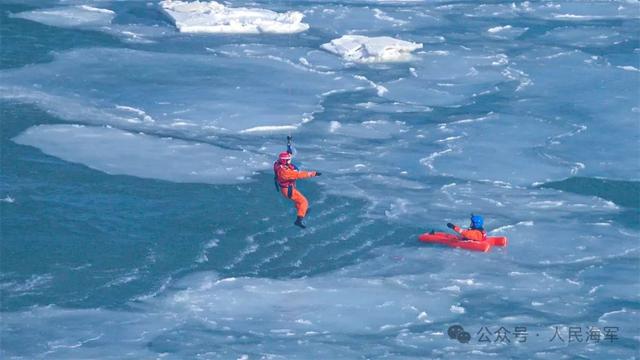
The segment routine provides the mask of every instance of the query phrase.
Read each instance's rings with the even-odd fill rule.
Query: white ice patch
[[[269,358],[303,359],[321,357],[332,359],[357,357],[357,352],[333,343],[355,336],[378,335],[381,331],[393,336],[413,325],[422,325],[426,323],[450,321],[455,316],[447,311],[451,301],[449,296],[427,291],[409,277],[402,277],[369,281],[365,278],[329,275],[310,278],[282,280],[259,278],[221,279],[214,273],[198,273],[183,279],[159,296],[137,300],[137,311],[113,311],[101,309],[62,309],[56,306],[35,307],[27,310],[3,314],[3,324],[10,329],[40,328],[45,330],[33,334],[29,339],[35,345],[19,351],[28,358],[36,358],[46,350],[49,357],[62,358],[99,358],[100,354],[125,352],[135,358],[159,358],[159,348],[149,345],[161,339],[174,340],[177,333],[189,337],[189,344],[172,353],[178,358],[194,358],[196,348],[203,344],[213,345],[226,344],[215,352],[225,358],[248,358],[247,353],[256,354],[252,349],[253,344],[241,343],[248,335],[269,340],[259,354],[270,354]],[[412,281],[412,287],[398,286],[400,280]],[[9,331],[10,341],[17,341],[18,332]],[[205,337],[200,336],[197,331],[205,330]]]
[[[328,132],[337,135],[343,135],[355,138],[372,139],[385,139],[400,135],[408,131],[408,127],[405,123],[400,121],[374,120],[370,120],[359,123],[347,123],[343,124],[336,121],[331,121],[328,125]]]
[[[46,25],[64,28],[75,28],[99,31],[115,36],[128,43],[137,43],[144,44],[153,43],[158,38],[164,37],[169,33],[173,33],[172,28],[162,26],[133,23],[129,24],[125,23],[113,23],[113,19],[117,16],[116,12],[108,9],[98,8],[86,5],[71,5],[67,2],[70,6],[41,9],[23,12],[12,15],[13,17],[20,18],[41,23]]]
[[[212,145],[126,132],[118,129],[102,127],[91,127],[67,125],[43,125],[30,128],[13,139],[18,144],[34,146],[48,154],[71,162],[80,163],[97,170],[110,174],[118,174],[180,182],[191,182],[220,184],[248,181],[255,172],[270,167],[270,161],[267,157],[246,151],[225,149]]]
[[[637,158],[628,156],[629,149],[636,149],[640,140],[639,133],[628,130],[638,127],[637,116],[632,109],[637,103],[637,86],[639,79],[639,73],[622,71],[608,63],[606,58],[588,54],[577,50],[571,51],[558,47],[538,47],[517,59],[519,65],[533,81],[533,85],[525,87],[522,92],[522,96],[533,97],[541,96],[547,99],[544,104],[536,105],[537,111],[552,113],[563,104],[572,104],[578,110],[589,116],[559,113],[554,116],[549,116],[548,125],[563,123],[572,127],[571,131],[562,131],[548,139],[538,153],[550,162],[561,164],[582,176],[603,176],[611,178],[636,179],[640,168]],[[585,39],[597,37],[599,33],[607,36],[602,44],[612,44],[612,38],[617,36],[612,30],[587,30]],[[577,46],[580,34],[568,29],[559,29],[554,34],[563,35],[563,39]],[[521,113],[527,108],[527,102],[513,102],[514,111]],[[618,95],[607,97],[605,104],[597,102],[602,98],[604,90]],[[598,150],[602,145],[592,145],[616,143],[605,152]],[[603,84],[604,88],[596,85]]]
[[[0,199],[0,202],[13,203],[15,202],[15,199],[8,195],[6,196],[4,197],[6,198]]]
[[[617,66],[617,68],[627,71],[638,72],[640,72],[640,69],[636,67],[628,65],[626,66]]]
[[[196,358],[203,348],[216,346],[216,355],[231,359],[250,354],[277,359],[340,358],[358,358],[361,348],[353,350],[344,343],[352,343],[354,336],[376,356],[406,350],[409,343],[424,348],[431,345],[441,349],[452,345],[451,341],[445,334],[447,325],[458,319],[473,321],[474,303],[488,300],[483,292],[500,293],[499,301],[511,305],[499,308],[485,320],[509,324],[536,324],[566,316],[587,316],[588,311],[608,298],[606,291],[613,283],[598,291],[602,296],[584,298],[576,286],[569,286],[556,273],[563,272],[561,265],[550,275],[531,270],[532,248],[542,251],[541,256],[561,259],[575,251],[575,244],[560,240],[574,231],[552,219],[538,227],[528,227],[529,233],[519,234],[518,242],[512,242],[508,253],[480,254],[435,247],[383,247],[374,252],[375,257],[335,271],[308,277],[279,279],[256,277],[222,278],[213,272],[195,273],[174,281],[156,296],[138,298],[134,305],[137,311],[94,309],[62,309],[56,306],[36,306],[21,310],[3,313],[3,324],[8,330],[4,338],[11,347],[7,351],[29,358],[38,358],[46,350],[51,358],[99,358],[101,354],[126,353],[135,358],[157,358],[165,348],[161,344],[176,343],[189,339],[186,346],[175,347],[171,355],[176,358]],[[638,320],[638,311],[614,307],[600,317],[599,322],[632,329]],[[625,288],[620,301],[635,301],[636,288]],[[619,250],[637,238],[634,234],[610,245]],[[437,325],[428,333],[409,330],[430,322]],[[454,282],[460,283],[460,293],[438,290]],[[505,261],[511,261],[511,271],[517,278],[506,278]],[[260,339],[265,344],[256,351],[255,343],[245,341],[249,337]],[[18,347],[26,332],[32,346]],[[611,252],[600,245],[592,247],[593,253]],[[391,341],[379,348],[381,335],[388,336]],[[547,350],[548,341],[530,344]],[[479,329],[481,325],[469,324],[464,328]],[[573,267],[567,271],[575,275],[581,272]],[[100,341],[82,346],[98,337]],[[43,329],[37,332],[27,332],[32,328]],[[604,352],[610,349],[596,346]],[[583,306],[577,307],[574,298]],[[561,229],[561,236],[553,236]]]
[[[270,10],[255,8],[235,8],[229,7],[214,1],[204,2],[196,1],[191,2],[166,0],[160,3],[165,13],[172,19],[180,32],[189,33],[232,33],[249,34],[268,33],[285,34],[302,32],[308,29],[309,25],[302,22],[304,15],[296,11],[288,11],[284,13],[278,13]]]
[[[291,333],[299,334],[308,331],[340,333],[375,333],[383,327],[395,327],[413,323],[417,324],[427,322],[427,314],[417,309],[428,309],[431,315],[429,320],[440,320],[452,317],[444,311],[450,303],[449,296],[443,295],[441,299],[430,299],[419,296],[425,293],[416,289],[408,289],[397,284],[410,279],[403,277],[391,278],[386,281],[361,279],[338,276],[323,276],[306,279],[278,280],[255,278],[242,278],[232,282],[224,281],[212,273],[200,273],[185,279],[182,283],[190,285],[187,289],[170,294],[159,300],[161,306],[172,312],[182,313],[187,316],[201,316],[227,323],[223,318],[234,318],[257,331],[270,332],[275,329],[288,329],[282,334]],[[278,312],[271,309],[286,303],[290,311]],[[390,299],[403,299],[399,301],[390,301]],[[242,325],[228,323],[234,327]],[[352,320],[360,319],[357,323]]]
[[[329,132],[333,133],[340,129],[342,125],[341,124],[340,122],[336,121],[331,121],[329,125]]]
[[[491,182],[500,181],[515,185],[529,185],[533,182],[570,176],[577,166],[575,161],[543,155],[543,148],[550,138],[562,133],[567,133],[567,129],[540,119],[490,113],[486,115],[473,118],[452,118],[440,125],[441,137],[451,140],[438,142],[438,147],[424,154],[420,162],[430,172],[464,178],[484,179]],[[483,136],[486,141],[469,141]],[[522,163],[530,164],[530,167],[522,167]],[[470,154],[473,154],[474,161],[470,161]],[[494,146],[499,142],[501,146]]]
[[[625,36],[618,31],[611,29],[591,26],[587,27],[562,27],[551,30],[544,34],[541,38],[555,44],[562,44],[574,47],[603,47],[616,45],[624,41]]]
[[[474,97],[496,91],[496,85],[513,80],[521,82],[526,80],[526,74],[518,73],[519,78],[514,78],[513,74],[515,70],[510,67],[510,61],[506,54],[471,51],[455,47],[446,46],[440,49],[424,53],[412,63],[411,76],[381,84],[389,91],[384,94],[385,98],[406,104],[410,106],[460,106],[472,102]]]
[[[287,125],[283,125],[285,126],[259,126],[246,129],[240,131],[240,133],[274,133],[279,132],[281,133],[286,132],[290,132],[297,129],[297,126]]]
[[[560,2],[537,2],[525,1],[517,3],[513,2],[496,3],[492,4],[471,2],[463,5],[466,16],[474,17],[505,18],[517,18],[521,16],[525,16],[530,18],[550,20],[560,20],[580,22],[593,20],[616,19],[627,19],[638,18],[638,2],[628,2],[623,5],[617,1],[592,1],[568,0]]]
[[[149,133],[161,131],[185,138],[205,139],[213,134],[224,133],[252,133],[288,131],[310,120],[314,112],[320,110],[321,94],[355,88],[365,82],[349,77],[337,77],[331,74],[324,74],[268,56],[253,57],[245,55],[255,47],[248,45],[235,47],[238,52],[232,55],[213,54],[201,55],[157,53],[122,49],[83,49],[57,54],[54,61],[3,72],[0,97],[34,104],[67,121],[100,125],[112,125],[119,128]],[[283,49],[255,46],[263,53],[288,53]],[[194,126],[178,126],[174,124],[191,124]]]
[[[340,38],[335,39],[328,43],[323,44],[321,47],[326,50],[340,56],[347,61],[359,63],[370,63],[399,62],[408,61],[413,58],[411,52],[422,48],[422,44],[397,39],[385,36],[381,37],[370,37],[358,35],[345,35]]]
[[[427,313],[423,311],[418,315],[417,319],[425,322],[429,322]]]
[[[487,30],[488,32],[493,34],[507,30],[513,29],[511,25],[507,25],[505,26],[499,26],[491,28],[490,28]]]
[[[600,20],[607,19],[607,17],[605,16],[593,15],[585,15],[565,14],[552,14],[553,18],[561,20],[574,20],[578,21],[585,20],[585,21],[592,20]]]
[[[498,26],[487,29],[487,32],[491,37],[499,39],[512,39],[522,34],[528,30],[528,28],[513,27],[512,25],[507,25],[503,26]]]
[[[14,17],[41,23],[52,26],[72,28],[75,27],[87,27],[104,26],[110,24],[115,16],[115,12],[107,9],[97,8],[86,5],[80,5],[78,6],[70,6],[28,11],[15,14]]]
[[[300,2],[296,4],[308,4],[304,11],[305,17],[305,22],[309,23],[312,29],[337,37],[345,34],[379,36],[380,34],[415,33],[420,31],[411,31],[417,28],[440,22],[435,17],[422,17],[421,6],[386,6],[378,8],[373,6],[354,6],[340,2],[324,2]]]

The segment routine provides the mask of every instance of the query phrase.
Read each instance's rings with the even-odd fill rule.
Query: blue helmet
[[[483,227],[484,220],[482,216],[478,215],[473,215],[472,213],[471,218],[471,228],[476,229],[482,229]]]

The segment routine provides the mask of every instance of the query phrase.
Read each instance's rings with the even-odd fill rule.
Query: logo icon
[[[467,343],[469,342],[471,338],[470,333],[466,332],[462,326],[458,325],[453,325],[449,327],[447,332],[449,337],[452,339],[458,340],[461,343]]]

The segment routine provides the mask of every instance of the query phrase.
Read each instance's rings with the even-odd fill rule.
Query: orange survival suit
[[[452,229],[453,230],[461,235],[464,239],[468,240],[479,241],[485,241],[486,239],[486,233],[487,232],[482,229],[464,229],[456,225],[454,225]]]
[[[284,152],[279,155],[279,159],[274,164],[274,170],[276,185],[283,196],[293,201],[297,210],[298,221],[306,215],[308,207],[308,201],[296,188],[296,180],[317,176],[317,171],[304,171],[298,170],[296,166],[291,163],[291,154],[287,152]]]
[[[447,227],[448,227],[461,235],[464,239],[468,240],[477,241],[484,241],[487,239],[486,232],[483,227],[484,223],[484,216],[471,214],[470,220],[471,222],[469,229],[463,229],[458,226],[451,223],[447,223]]]

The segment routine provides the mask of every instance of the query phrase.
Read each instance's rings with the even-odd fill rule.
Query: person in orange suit
[[[277,190],[285,197],[293,201],[297,210],[297,217],[294,224],[304,229],[306,227],[303,221],[308,209],[308,200],[296,188],[296,180],[318,176],[322,173],[315,171],[304,171],[298,170],[296,166],[291,163],[292,153],[290,144],[288,144],[288,151],[280,153],[278,159],[274,164],[275,181]]]
[[[465,240],[480,241],[486,241],[486,232],[483,228],[483,217],[479,215],[475,215],[471,214],[471,223],[469,229],[463,229],[458,226],[448,222],[446,226],[450,228],[461,235]]]

